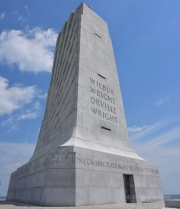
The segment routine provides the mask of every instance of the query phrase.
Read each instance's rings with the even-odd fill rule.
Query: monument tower
[[[64,25],[57,39],[54,61],[51,79],[44,116],[34,154],[28,163],[22,166],[12,173],[8,189],[7,200],[47,206],[72,206],[105,204],[126,203],[139,203],[151,201],[157,201],[163,198],[158,169],[137,155],[130,145],[125,118],[122,100],[112,45],[108,30],[107,23],[100,17],[89,7],[82,3],[70,16]]]

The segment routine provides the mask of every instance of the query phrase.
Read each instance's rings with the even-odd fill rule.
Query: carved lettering
[[[84,158],[84,159],[77,157],[76,158],[76,162],[79,163],[86,165],[91,165],[101,167],[112,168],[114,169],[127,170],[139,172],[156,173],[158,174],[158,169],[146,168],[139,167],[135,166],[126,165],[115,163],[105,162],[97,160],[99,161],[97,161],[93,159],[93,160],[89,158]]]
[[[108,93],[113,95],[114,97],[114,90],[109,87],[105,85],[100,83],[99,81],[95,81],[94,79],[90,77],[91,84],[95,85],[96,87]]]
[[[124,170],[128,171],[137,172],[143,173],[143,172],[147,173],[151,173],[158,174],[158,169],[148,168],[139,167],[130,165],[115,163],[104,161],[97,160],[89,158],[77,157],[55,156],[57,157],[53,156],[52,157],[37,163],[31,166],[32,165],[27,166],[27,167],[17,171],[12,174],[12,179],[18,178],[26,175],[31,172],[37,172],[37,169],[41,169],[44,170],[46,166],[50,164],[52,165],[61,164],[59,165],[71,164],[72,163],[82,164],[89,166],[106,167],[104,168],[111,169]]]
[[[90,89],[91,93],[95,94],[96,96],[101,98],[107,101],[108,102],[115,104],[115,99],[105,93],[103,93],[103,92],[96,89],[90,86]]]
[[[112,106],[117,103],[115,102],[115,98],[111,97],[114,96],[114,90],[107,86],[101,83],[90,77],[90,82],[93,86],[94,87],[90,86],[90,93],[100,98],[105,101],[101,101],[100,99],[92,97],[91,95],[90,100],[92,104],[97,106],[98,108],[91,107],[91,109],[92,113],[100,118],[110,121],[114,123],[117,123],[117,117],[112,114],[117,114],[116,107]],[[99,109],[100,108],[103,108],[106,112],[105,112]],[[111,95],[113,96],[110,96]]]
[[[96,108],[91,107],[92,113],[100,117],[101,118],[105,119],[112,122],[117,123],[117,117],[114,116],[108,113],[106,113]]]

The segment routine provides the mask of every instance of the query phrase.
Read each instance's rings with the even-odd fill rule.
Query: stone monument
[[[161,184],[157,167],[152,166],[145,160],[138,156],[132,148],[129,141],[122,100],[111,40],[109,35],[107,23],[92,10],[92,8],[82,3],[70,16],[64,25],[57,39],[53,68],[44,116],[35,150],[33,155],[29,162],[19,168],[11,174],[7,197],[7,200],[46,206],[76,206],[124,203],[138,203],[156,201],[163,199]]]

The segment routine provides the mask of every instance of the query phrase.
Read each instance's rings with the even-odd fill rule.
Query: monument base
[[[158,171],[156,167],[150,165],[147,161],[134,159],[86,149],[78,147],[69,146],[58,146],[47,153],[27,163],[12,173],[8,190],[7,201],[19,202],[45,206],[86,206],[125,203],[136,203],[151,202],[163,200],[163,196]]]

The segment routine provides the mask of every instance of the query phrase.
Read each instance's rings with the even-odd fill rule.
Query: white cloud
[[[35,86],[26,86],[28,87],[23,86],[19,86],[15,85],[11,87],[8,87],[9,84],[7,79],[3,77],[0,76],[0,115],[13,113],[11,112],[14,111],[14,110],[22,108],[25,104],[27,104],[31,102],[35,96],[37,91]]]
[[[169,97],[165,97],[167,98],[161,98],[154,104],[157,106],[158,106],[168,101],[169,99]]]
[[[40,94],[39,92],[38,97],[38,98],[42,99],[46,99],[47,97],[47,93],[43,94]]]
[[[147,160],[154,165],[158,166],[164,194],[169,194],[178,193],[180,185],[179,181],[180,165],[179,161],[180,157],[180,147],[179,143],[180,137],[180,127],[179,122],[175,119],[163,120],[159,121],[154,124],[150,125],[145,129],[140,132],[135,132],[130,135],[131,142],[134,149],[141,157]]]
[[[30,16],[30,12],[29,11],[28,6],[25,6],[25,10],[27,11],[28,16]]]
[[[37,100],[33,105],[33,107],[34,109],[39,110],[40,108],[40,104]]]
[[[0,124],[3,127],[8,127],[8,129],[7,133],[9,133],[10,132],[18,129],[19,121],[24,120],[36,119],[40,114],[41,105],[40,105],[39,101],[34,102],[31,106],[31,109],[25,109],[23,108],[20,112],[22,113],[19,113],[11,114],[10,117],[9,117],[5,120],[3,120]]]
[[[22,72],[23,71],[27,71],[36,73],[44,71],[47,72],[51,72],[52,65],[53,61],[53,50],[55,46],[57,35],[57,34],[53,29],[43,30],[41,28],[37,27],[32,30],[27,31],[26,33],[22,31],[18,30],[4,31],[0,34],[0,43],[1,47],[0,56],[0,61],[1,63],[11,65],[16,64]]]
[[[0,20],[1,20],[5,17],[6,13],[4,12],[5,13],[0,13]]]
[[[18,128],[16,124],[12,124],[10,127],[10,128],[7,133],[11,132],[12,131],[19,129]]]
[[[9,182],[10,174],[16,170],[16,169],[29,161],[33,153],[35,146],[35,144],[12,143],[0,142],[0,177],[1,183],[0,196],[6,196]]]
[[[137,127],[137,125],[134,125],[136,126],[128,127],[128,129],[129,133],[134,132],[139,132],[148,127],[148,126]]]
[[[29,109],[24,112],[25,113],[20,114],[17,118],[18,122],[20,120],[33,119],[37,118],[39,115],[40,104],[37,100],[32,106],[32,109]]]
[[[139,139],[144,139],[144,137],[152,135],[155,132],[159,130],[170,123],[171,123],[171,120],[161,120],[163,121],[158,121],[157,123],[150,125],[149,125],[145,128],[142,130],[138,132],[134,132],[130,133],[130,137],[133,142],[136,141],[141,140]]]
[[[9,118],[1,122],[1,126],[4,126],[2,127],[7,126],[9,127],[9,130],[6,132],[9,133],[10,132],[18,129],[16,122],[13,117],[14,116],[10,116]]]
[[[180,126],[176,127],[175,127],[167,131],[165,129],[162,133],[161,131],[161,134],[158,134],[149,140],[148,139],[147,145],[152,147],[161,146],[175,140],[180,139]]]
[[[38,114],[37,112],[33,112],[30,110],[29,109],[26,113],[22,114],[19,116],[18,116],[17,120],[22,120],[29,119],[33,119],[37,118]]]
[[[1,126],[8,126],[12,124],[13,122],[13,121],[12,117],[7,118],[9,119],[3,121],[2,123],[1,121]]]
[[[23,22],[27,22],[28,20],[22,16],[19,16],[18,19],[19,20]]]

